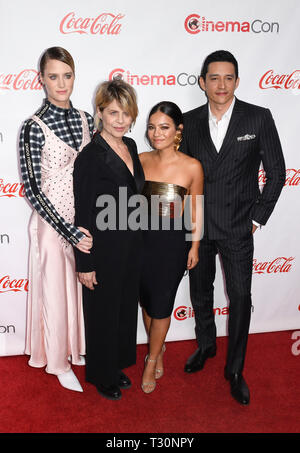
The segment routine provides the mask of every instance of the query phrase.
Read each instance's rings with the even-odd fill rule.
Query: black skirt
[[[191,243],[185,240],[187,231],[183,228],[179,230],[174,229],[174,219],[168,219],[170,222],[170,229],[164,230],[161,223],[158,230],[149,229],[143,232],[144,243],[140,290],[140,303],[150,317],[158,319],[166,318],[171,316],[178,287],[187,268],[187,263],[188,253]]]

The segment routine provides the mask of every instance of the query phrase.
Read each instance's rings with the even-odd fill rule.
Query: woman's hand
[[[94,285],[96,285],[98,284],[96,278],[96,272],[95,271],[84,273],[78,272],[78,278],[80,282],[81,283],[85,286],[91,290],[94,290]]]
[[[76,248],[82,252],[85,253],[90,254],[90,249],[91,249],[93,244],[93,240],[92,236],[88,230],[82,227],[79,227],[77,228],[87,236],[85,237],[76,244]]]
[[[198,255],[198,247],[199,246],[195,247],[192,246],[188,254],[187,267],[188,270],[190,270],[196,266],[199,260]]]

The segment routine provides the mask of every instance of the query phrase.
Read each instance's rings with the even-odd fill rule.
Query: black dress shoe
[[[97,389],[101,396],[102,396],[107,399],[114,400],[119,400],[121,397],[122,395],[119,386],[115,385],[105,386],[101,384],[97,384]]]
[[[214,357],[216,354],[216,347],[212,347],[203,352],[199,347],[192,356],[190,356],[186,363],[184,370],[184,371],[188,373],[192,373],[201,370],[204,366],[205,362],[207,358]]]
[[[249,389],[241,373],[238,373],[230,374],[225,371],[225,377],[230,383],[231,391],[231,395],[241,404],[245,405],[249,404],[250,400],[250,394]]]
[[[119,388],[124,389],[129,389],[132,385],[130,379],[121,371],[120,370],[119,377],[119,382],[118,384]]]

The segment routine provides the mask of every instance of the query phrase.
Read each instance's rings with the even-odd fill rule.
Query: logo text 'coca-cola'
[[[285,186],[291,186],[295,187],[296,186],[300,186],[300,169],[299,169],[289,168],[291,169],[286,169],[286,175]],[[258,179],[259,185],[263,186],[266,182],[267,179],[266,176],[264,169],[260,169]]]
[[[24,278],[19,279],[15,278],[12,278],[8,275],[4,275],[6,276],[0,277],[0,295],[1,293],[14,292],[19,292],[24,291],[28,292],[28,283],[29,283],[28,279]]]
[[[294,261],[295,257],[278,257],[271,261],[258,261],[257,259],[253,259],[253,274],[268,274],[275,273],[273,274],[282,273],[286,273],[290,272]]]
[[[76,33],[80,34],[103,35],[116,35],[120,34],[122,26],[123,25],[119,22],[124,18],[124,14],[102,13],[93,18],[89,17],[85,18],[80,17],[76,17],[75,12],[70,12],[63,18],[60,24],[60,32],[63,34],[69,34]]]
[[[5,182],[1,177],[0,179],[0,198],[3,197],[11,198],[14,197],[23,197],[25,196],[24,185],[23,183],[17,183],[19,182],[13,183]]]
[[[34,69],[25,69],[16,74],[12,73],[7,73],[9,74],[0,73],[0,89],[5,90],[17,90],[15,91],[24,90],[42,90],[43,87],[40,78],[39,72]]]
[[[259,87],[264,90],[268,89],[272,89],[272,88],[276,90],[280,89],[289,90],[300,90],[300,70],[295,70],[290,73],[284,74],[276,74],[272,68],[264,73],[259,82]]]

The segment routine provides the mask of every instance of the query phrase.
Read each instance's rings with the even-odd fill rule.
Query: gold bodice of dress
[[[172,218],[181,216],[183,210],[184,196],[187,194],[188,190],[181,186],[175,184],[162,182],[150,181],[145,181],[142,193],[147,199],[148,203],[148,209],[150,210],[152,215],[158,215],[164,217],[168,217]]]

